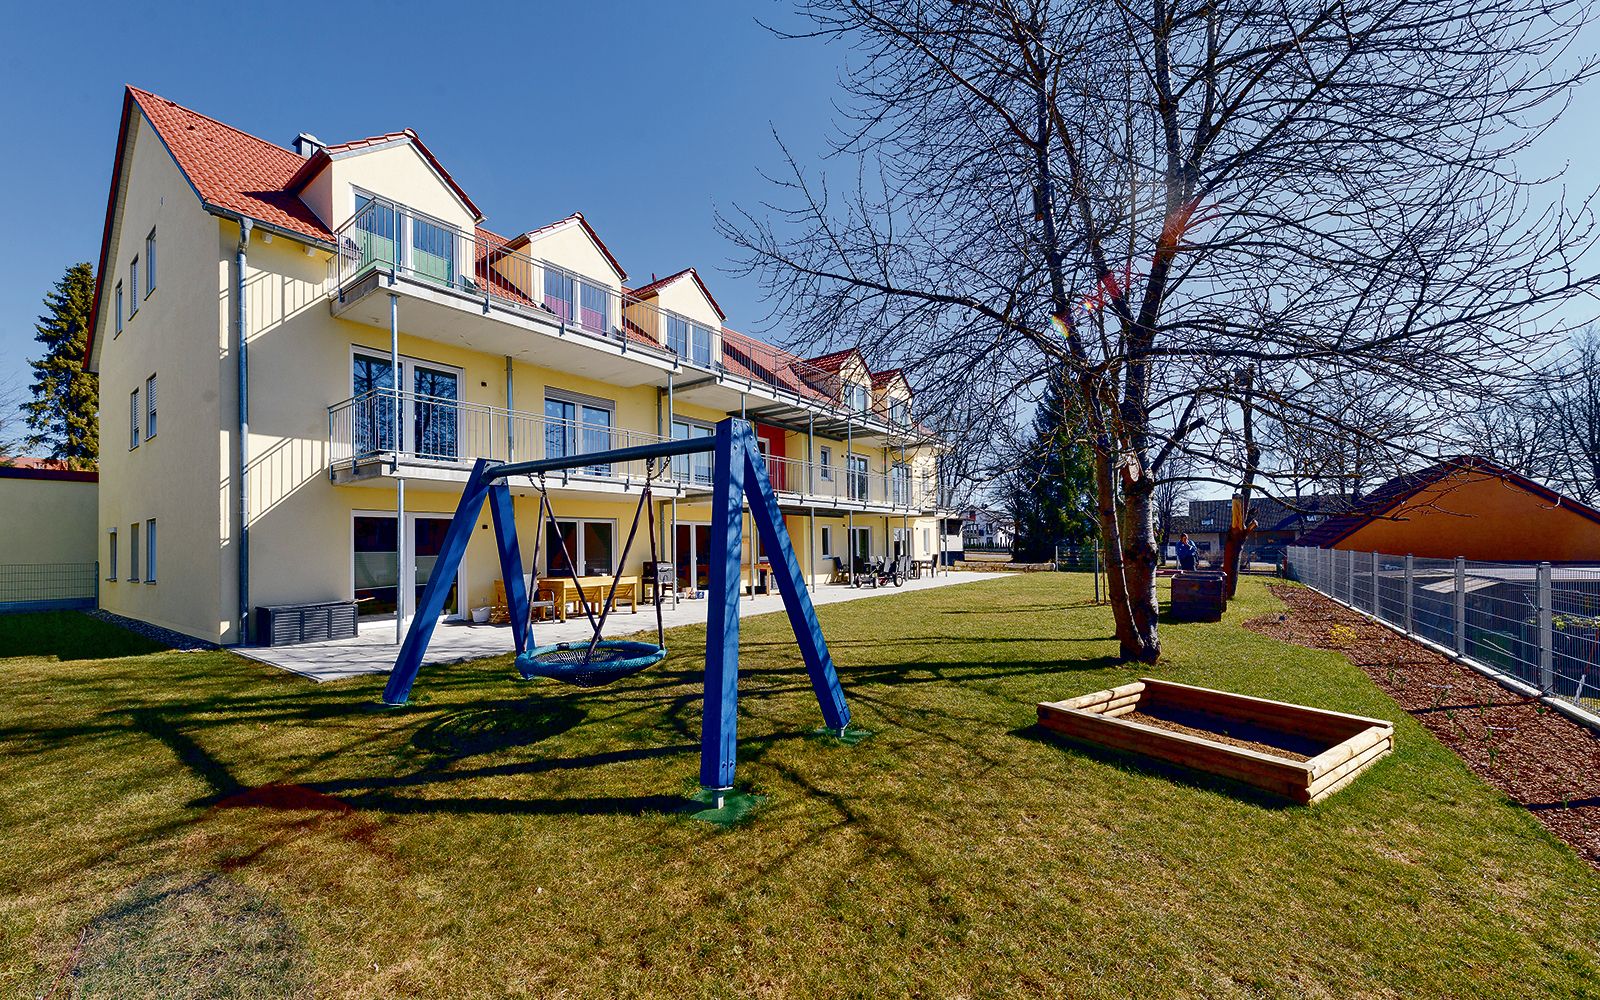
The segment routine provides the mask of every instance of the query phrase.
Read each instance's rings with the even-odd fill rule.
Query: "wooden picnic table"
[[[639,613],[640,579],[636,574],[618,577],[608,576],[584,576],[578,578],[583,598],[598,615],[602,606],[610,593],[614,579],[616,583],[614,606],[628,604],[631,613]],[[538,588],[552,592],[557,616],[561,621],[566,621],[569,614],[575,611],[581,613],[579,591],[570,577],[554,576],[539,579]]]

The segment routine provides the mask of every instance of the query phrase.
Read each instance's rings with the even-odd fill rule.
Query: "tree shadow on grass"
[[[1010,735],[1059,748],[1121,770],[1159,778],[1194,789],[1206,791],[1274,811],[1305,808],[1287,799],[1272,795],[1258,788],[1217,775],[1189,769],[1151,758],[1073,739],[1034,723],[1011,731]]]
[[[11,658],[44,658],[62,661],[103,660],[146,655],[169,648],[124,628],[75,611],[43,611],[39,612],[0,613],[0,660]]]

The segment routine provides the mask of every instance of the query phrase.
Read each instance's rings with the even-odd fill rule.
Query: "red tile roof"
[[[639,288],[631,290],[634,296],[641,299],[654,296],[665,286],[676,281],[685,276],[691,276],[707,300],[717,312],[720,319],[726,320],[726,315],[694,268],[689,267],[667,276],[653,281]]]
[[[849,348],[808,359],[807,363],[819,369],[830,372],[837,372],[842,368],[846,360],[853,355],[865,366],[865,362],[856,348]]]
[[[901,368],[895,368],[871,374],[871,383],[874,388],[880,388],[894,380],[906,381]]]
[[[128,87],[128,93],[152,125],[203,201],[210,207],[226,210],[323,242],[332,241],[332,233],[296,195],[287,190],[289,182],[307,162],[298,154],[138,88]]]

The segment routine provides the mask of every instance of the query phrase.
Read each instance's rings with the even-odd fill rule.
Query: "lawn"
[[[1482,782],[1338,654],[1289,647],[1238,625],[1279,606],[1259,581],[1248,581],[1224,623],[1165,626],[1164,677],[1396,720],[1398,750],[1346,791],[1314,809],[1277,805],[1216,782],[1185,778],[1058,742],[1033,727],[1034,704],[1121,683],[1141,672],[1113,663],[1107,611],[1088,603],[1088,576],[1043,574],[826,606],[821,615],[857,723],[875,734],[855,747],[813,737],[819,717],[780,614],[746,622],[740,783],[769,801],[745,822],[724,829],[675,811],[698,768],[700,628],[669,633],[670,658],[654,670],[598,691],[513,683],[506,658],[423,671],[411,709],[372,712],[380,677],[319,686],[224,653],[157,652],[79,614],[0,618],[0,695],[0,995],[65,997],[934,996],[1573,996],[1600,983],[1600,879],[1520,809]],[[60,660],[41,655],[57,633],[69,647]]]

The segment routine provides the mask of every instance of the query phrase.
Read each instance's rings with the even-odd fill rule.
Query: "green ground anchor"
[[[836,745],[854,746],[864,741],[874,735],[873,731],[857,727],[847,727],[842,730],[836,730],[823,726],[812,730],[812,736],[823,742]]]
[[[721,791],[722,805],[718,809],[716,802],[719,791],[697,787],[696,791],[688,796],[689,800],[702,806],[699,810],[688,813],[688,818],[726,828],[736,825],[749,818],[769,801],[770,797],[736,789]]]

